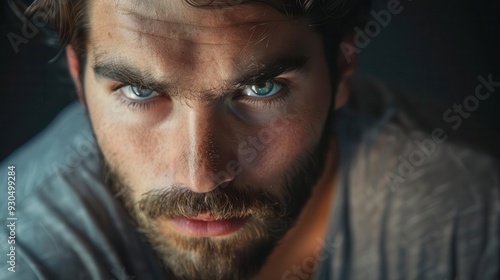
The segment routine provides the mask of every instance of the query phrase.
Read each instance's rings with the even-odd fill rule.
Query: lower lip
[[[241,218],[237,219],[217,220],[208,221],[204,220],[200,220],[192,219],[181,217],[171,218],[169,220],[174,227],[179,230],[189,235],[194,236],[203,236],[207,237],[222,236],[230,234],[236,231],[242,227],[245,223],[247,219]]]

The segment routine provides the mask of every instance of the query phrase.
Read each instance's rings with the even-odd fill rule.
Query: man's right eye
[[[122,87],[121,86],[120,90],[124,96],[131,100],[137,101],[146,100],[159,96],[159,93],[150,89],[138,87],[139,86],[127,85],[126,85]]]

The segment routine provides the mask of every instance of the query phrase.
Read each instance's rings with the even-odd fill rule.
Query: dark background
[[[400,0],[403,12],[392,16],[390,23],[362,49],[359,55],[358,73],[363,76],[373,77],[385,82],[392,88],[405,92],[412,98],[443,104],[444,109],[451,108],[454,103],[462,104],[466,96],[473,95],[478,82],[477,77],[492,74],[494,81],[500,81],[500,1],[495,0],[485,1],[446,0],[442,1],[422,0]],[[0,160],[24,143],[48,124],[63,107],[76,98],[72,83],[68,76],[63,53],[58,56],[58,49],[46,46],[45,41],[54,39],[53,34],[41,30],[25,44],[19,44],[19,52],[15,52],[8,38],[9,32],[22,36],[22,24],[4,0],[0,5],[0,132]],[[470,119],[464,119],[464,128],[459,128],[473,144],[492,154],[499,155],[500,115],[500,86],[488,99],[481,102],[478,110],[472,113]],[[388,0],[374,0],[371,7],[375,12],[386,8]],[[468,132],[470,127],[475,127],[477,132]],[[417,108],[425,113],[426,107]],[[56,57],[53,63],[48,62]]]

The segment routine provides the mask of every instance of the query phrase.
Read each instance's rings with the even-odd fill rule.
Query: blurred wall
[[[46,37],[42,30],[35,31],[26,29],[27,34],[32,37],[28,38],[23,35],[23,25],[11,10],[5,0],[0,5],[0,127],[1,134],[0,141],[0,160],[6,156],[15,149],[27,141],[35,134],[44,128],[64,106],[76,97],[73,86],[66,69],[66,63],[63,55],[50,64],[49,61],[57,56],[59,50],[46,46],[42,41]],[[16,35],[28,39],[18,44],[17,51],[10,41],[18,42]]]
[[[380,26],[380,32],[375,36],[369,37],[370,41],[364,48],[360,48],[358,70],[359,75],[377,78],[385,82],[393,88],[405,93],[413,99],[420,99],[424,104],[420,109],[425,114],[426,107],[425,102],[440,102],[440,114],[444,115],[448,109],[454,111],[446,116],[456,119],[455,104],[464,106],[464,101],[474,105],[469,99],[475,95],[476,87],[481,84],[477,77],[481,76],[486,79],[491,75],[493,81],[500,82],[500,0],[467,1],[463,0],[443,0],[439,1],[425,0],[399,0],[398,14],[392,14],[390,20],[383,20],[387,18],[381,15],[388,10],[388,4],[395,0],[373,0],[372,10],[381,19],[375,20]],[[445,120],[443,116],[431,126],[441,127],[452,136],[456,136],[499,156],[500,148],[500,86],[489,97],[479,102],[478,108],[470,112],[464,108],[469,117],[462,119],[462,125],[454,130],[455,121]]]

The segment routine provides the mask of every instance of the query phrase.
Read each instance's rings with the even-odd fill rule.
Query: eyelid
[[[284,75],[285,74],[281,74],[277,76],[271,76],[263,74],[260,76],[256,76],[246,82],[238,84],[238,88],[242,89],[245,88],[250,87],[254,85],[261,84],[269,82],[275,82],[279,83],[276,81],[280,80],[280,76]]]
[[[133,86],[144,89],[148,89],[156,92],[161,93],[165,91],[165,87],[160,85],[147,83],[147,82],[138,81],[124,80],[118,79],[120,80],[113,80],[113,84],[117,84],[111,90],[115,91],[126,86]]]
[[[274,80],[269,80],[271,81],[267,81],[264,83],[268,83],[270,82],[274,84],[280,88],[270,95],[262,96],[257,95],[252,88],[254,86],[260,84],[255,84],[244,87],[241,91],[242,92],[244,96],[252,98],[261,99],[266,98],[270,98],[274,96],[280,92],[285,88],[285,86],[278,82]],[[250,95],[243,92],[248,91],[253,92],[253,95]],[[271,92],[275,90],[274,87]]]
[[[124,96],[122,97],[128,99],[133,102],[146,102],[156,97],[160,96],[160,93],[154,90],[147,88],[139,86],[134,85],[124,84],[118,88],[117,94]],[[130,94],[126,94],[125,90],[133,91],[132,87],[136,87],[138,90],[145,89],[152,91],[151,95],[146,97],[134,96],[130,97],[129,95],[134,95],[134,93]]]

